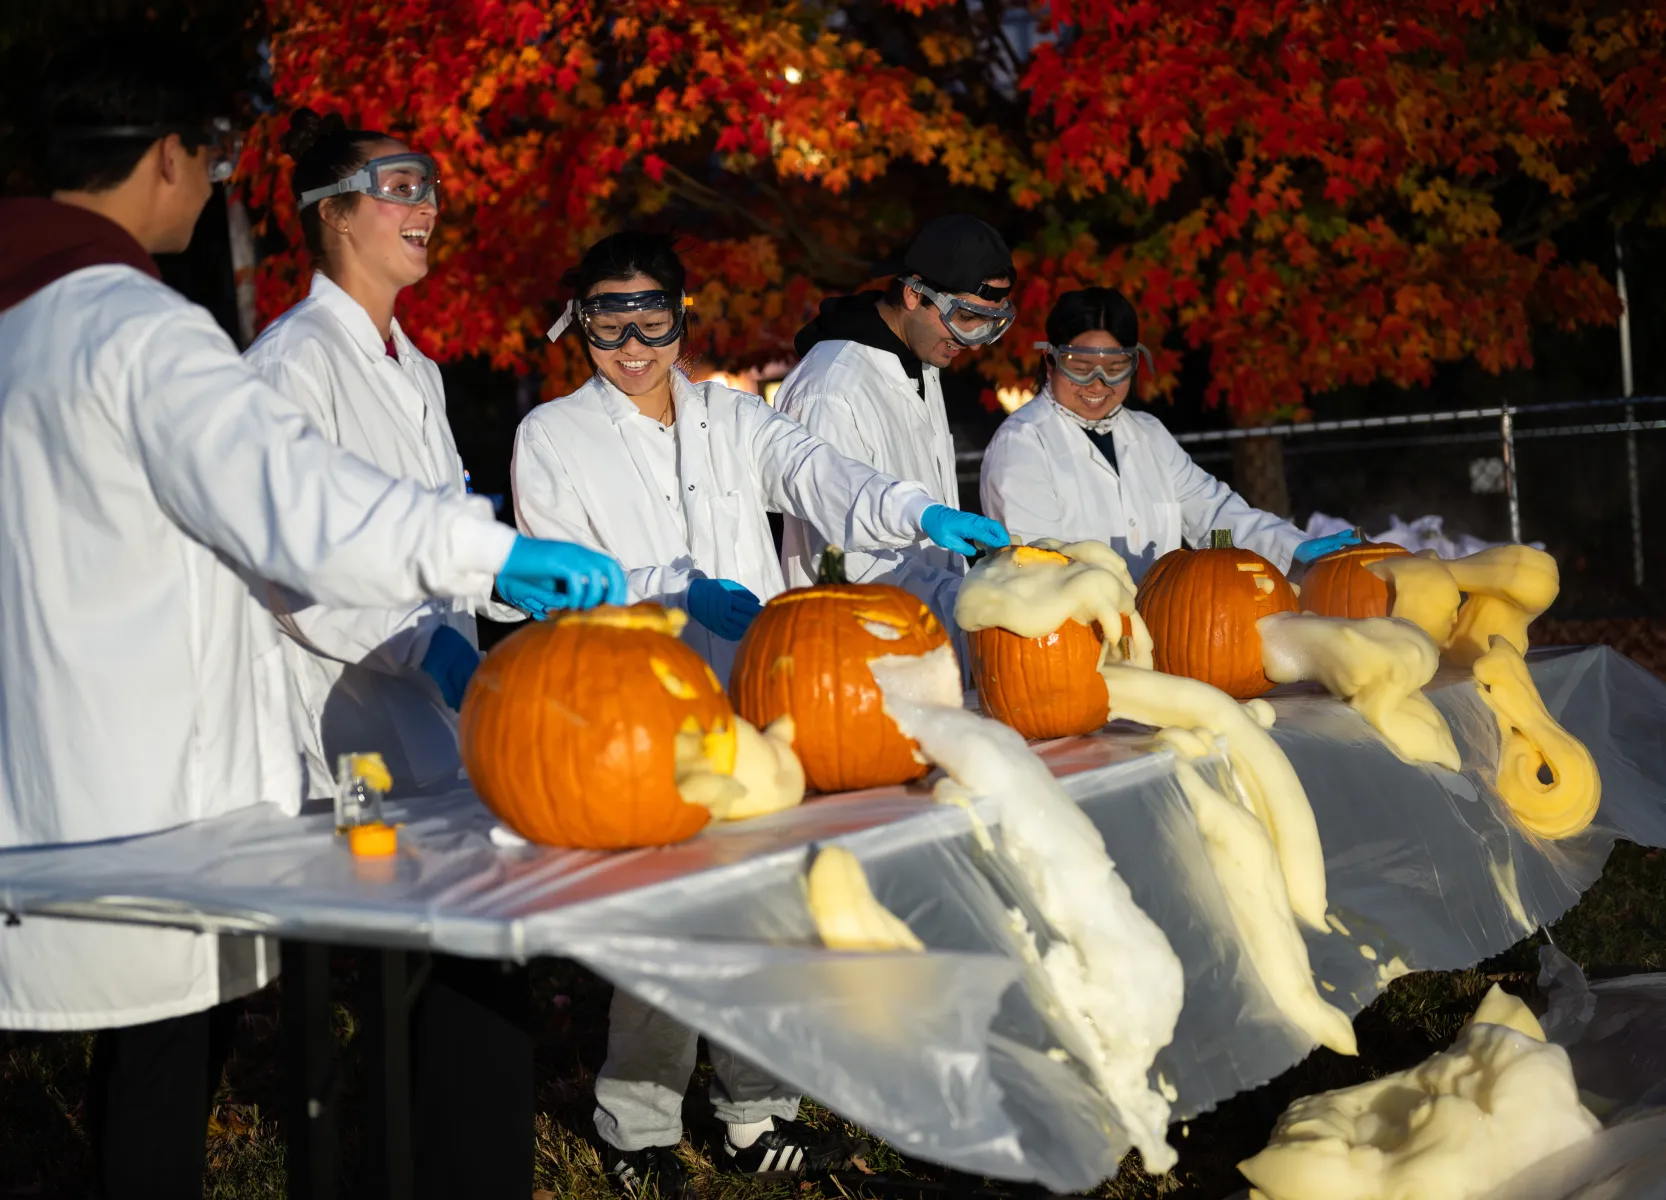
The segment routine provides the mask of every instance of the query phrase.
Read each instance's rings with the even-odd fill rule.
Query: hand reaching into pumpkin
[[[977,542],[994,550],[1009,545],[1011,539],[1006,529],[996,520],[976,514],[968,513],[939,504],[926,509],[920,520],[922,531],[938,546],[971,557],[978,552]]]
[[[1293,556],[1296,562],[1306,565],[1325,555],[1350,546],[1359,545],[1362,539],[1358,529],[1347,529],[1331,535],[1309,539],[1301,543],[1294,549]]]
[[[536,539],[518,536],[496,580],[498,594],[508,603],[541,621],[553,610],[586,610],[604,603],[623,605],[628,601],[627,585],[622,568],[611,556],[571,543]]]
[[[689,616],[724,640],[738,641],[761,610],[761,602],[750,590],[733,580],[702,578],[693,581],[688,588],[686,602]]]

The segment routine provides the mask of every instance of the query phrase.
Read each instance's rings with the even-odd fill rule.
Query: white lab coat
[[[936,503],[959,508],[955,449],[945,410],[938,370],[927,364],[923,369],[923,390],[918,389],[895,354],[852,341],[833,340],[816,343],[783,382],[774,399],[775,407],[844,453],[891,476],[920,483]],[[848,552],[845,566],[850,581],[899,585],[929,604],[947,630],[955,631],[953,608],[968,560],[921,537],[904,548],[874,552]],[[786,518],[781,558],[788,586],[801,586],[814,582],[827,539],[805,522]]]
[[[1004,420],[986,450],[981,471],[981,500],[986,514],[1004,523],[1016,543],[1049,536],[1068,542],[1091,539],[1107,542],[1125,559],[1136,582],[1160,556],[1186,543],[1198,547],[1213,529],[1230,529],[1235,543],[1263,555],[1284,572],[1289,569],[1295,549],[1307,536],[1289,522],[1253,507],[1194,462],[1155,415],[1120,407],[1113,418],[1112,433],[1118,466],[1113,470],[1080,427],[1057,409],[1046,390]]]
[[[324,440],[301,413],[253,373],[209,314],[137,269],[111,265],[75,270],[0,314],[0,746],[0,848],[135,836],[266,802],[293,813],[301,801],[301,775],[276,624],[239,570],[343,606],[411,606],[425,594],[472,595],[489,586],[514,540],[483,499],[443,495],[386,476]],[[29,918],[0,930],[0,1028],[67,1029],[126,1025],[194,1012],[259,986],[272,972],[262,948],[250,942],[223,954],[220,938],[180,931]]]
[[[398,608],[333,608],[273,590],[273,607],[286,634],[283,651],[296,727],[300,731],[310,799],[332,796],[335,755],[346,752],[380,751],[388,763],[396,796],[457,786],[462,769],[456,736],[456,715],[420,666],[435,630],[446,624],[477,645],[474,611],[483,611],[501,620],[520,619],[519,611],[491,604],[487,595],[425,600]],[[310,295],[267,328],[244,357],[285,397],[299,404],[325,436],[393,477],[410,479],[430,488],[465,492],[463,469],[447,419],[443,384],[437,367],[414,347],[395,320],[392,331],[398,359],[391,358],[367,311],[321,272],[314,275]]]
[[[678,464],[683,522],[677,521],[653,485],[652,472],[625,420],[637,410],[632,401],[598,374],[572,395],[539,406],[523,420],[516,437],[513,477],[517,522],[529,535],[570,540],[613,554],[626,570],[631,598],[685,609],[689,583],[703,577],[732,579],[766,600],[786,589],[765,512],[793,513],[830,532],[842,545],[872,547],[910,545],[919,535],[919,517],[933,501],[921,486],[892,479],[842,455],[755,396],[711,382],[693,384],[674,370]],[[727,681],[737,643],[719,638],[691,619],[682,637]]]

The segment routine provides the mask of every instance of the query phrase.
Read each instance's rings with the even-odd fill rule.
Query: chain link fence
[[[1374,531],[1437,514],[1446,536],[1542,543],[1561,566],[1564,587],[1550,618],[1565,620],[1646,620],[1666,617],[1666,539],[1661,518],[1666,512],[1666,397],[1650,396],[1480,408],[1179,434],[1178,439],[1199,463],[1252,499],[1303,524],[1318,511]],[[982,450],[961,452],[962,491],[975,497]]]

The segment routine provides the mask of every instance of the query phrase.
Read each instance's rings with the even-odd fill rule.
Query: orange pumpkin
[[[1299,600],[1301,609],[1323,616],[1356,619],[1388,616],[1390,607],[1389,585],[1365,568],[1369,564],[1386,558],[1409,555],[1409,550],[1392,543],[1362,542],[1325,555],[1312,564],[1302,578]]]
[[[1158,671],[1200,679],[1243,701],[1258,696],[1274,685],[1263,673],[1261,641],[1255,622],[1272,613],[1298,611],[1295,595],[1284,575],[1259,553],[1233,547],[1229,530],[1215,530],[1207,549],[1171,551],[1157,562],[1142,582],[1135,603],[1153,638],[1155,667]]]
[[[1051,634],[1028,638],[999,627],[977,630],[967,635],[975,682],[984,712],[1031,739],[1064,737],[1096,731],[1108,720],[1109,697],[1097,667],[1103,644],[1097,621],[1091,628],[1071,619]]]
[[[684,802],[677,789],[678,736],[699,735],[701,752],[721,774],[734,770],[735,713],[714,674],[696,652],[677,638],[686,615],[643,603],[629,608],[607,606],[541,623],[530,623],[486,655],[471,681],[460,714],[461,755],[476,792],[496,816],[516,834],[536,843],[591,849],[611,849],[668,844],[690,838],[710,820],[708,810]]]
[[[975,684],[985,713],[1031,739],[1056,738],[1093,732],[1105,724],[1109,713],[1109,696],[1097,668],[1103,645],[1103,632],[1097,621],[1090,626],[1072,619],[1046,635],[1029,638],[997,626],[967,632],[967,642]],[[1054,551],[1021,546],[1009,552],[1022,565],[1028,556],[1066,562],[1067,557]],[[1124,615],[1120,636],[1132,635]]]
[[[730,692],[739,714],[761,729],[785,713],[794,717],[796,750],[811,790],[833,792],[903,783],[923,776],[928,769],[912,739],[905,737],[883,708],[883,697],[868,665],[871,659],[893,655],[921,655],[949,643],[947,634],[926,605],[905,590],[890,585],[854,585],[843,582],[842,555],[829,548],[818,585],[786,591],[769,601],[743,637],[732,672]]]

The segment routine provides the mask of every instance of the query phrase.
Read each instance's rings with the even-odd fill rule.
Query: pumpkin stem
[[[848,581],[845,569],[845,554],[841,547],[831,544],[826,547],[820,561],[817,581],[818,585],[845,585]]]
[[[1218,529],[1210,531],[1208,549],[1233,549],[1234,545],[1231,531],[1226,529]]]

